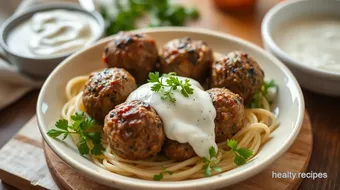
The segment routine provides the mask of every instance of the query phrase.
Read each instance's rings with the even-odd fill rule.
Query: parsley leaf
[[[153,176],[153,180],[158,181],[162,180],[165,173],[166,174],[172,175],[174,173],[171,171],[166,170],[166,168],[163,168],[161,172],[157,175],[155,175]]]
[[[163,179],[163,173],[158,174],[160,175],[155,175],[153,176],[153,180],[158,181],[159,181]]]
[[[90,153],[94,155],[100,155],[104,149],[104,148],[101,142],[101,136],[100,132],[90,132],[87,130],[93,127],[94,127],[96,123],[95,122],[92,118],[88,117],[82,112],[78,112],[71,116],[72,121],[73,119],[73,124],[69,125],[67,120],[63,119],[58,120],[55,125],[57,129],[52,129],[47,132],[48,135],[53,138],[56,138],[62,135],[62,140],[65,140],[69,134],[78,134],[80,139],[79,143],[78,150],[81,155],[85,155]],[[90,151],[90,149],[88,145],[90,144],[88,143],[92,143],[93,147]]]
[[[155,92],[159,92],[161,90],[162,86],[161,84],[157,83],[158,84],[154,84],[151,88],[151,90]]]
[[[84,113],[82,112],[76,112],[75,114],[71,116],[71,119],[74,121],[82,121],[84,116]]]
[[[150,83],[154,83],[159,82],[160,75],[159,72],[150,72],[148,75],[149,79],[147,81]]]
[[[96,124],[95,120],[89,117],[88,117],[84,120],[83,125],[84,126],[83,129],[86,130],[90,128]]]
[[[231,151],[235,151],[237,147],[237,141],[232,139],[231,139],[227,141],[227,146],[228,146],[233,150]]]
[[[253,154],[254,153],[250,150],[245,148],[238,148],[237,151],[242,157],[246,159],[250,158]]]
[[[267,96],[270,88],[277,88],[277,86],[274,81],[275,80],[270,80],[272,81],[264,81],[260,91],[254,94],[252,102],[247,106],[250,108],[263,108],[263,106],[261,102],[262,98],[266,98],[268,100]],[[268,102],[271,104],[271,101]]]
[[[176,73],[172,72],[163,75],[163,77],[168,77],[163,84],[162,78],[160,78],[160,76],[158,72],[152,73],[152,72],[148,75],[149,77],[148,82],[151,83],[155,83],[151,86],[151,90],[155,92],[159,92],[162,94],[161,99],[164,100],[168,100],[173,103],[177,102],[176,101],[176,100],[173,96],[173,91],[177,90],[180,86],[180,91],[183,96],[187,97],[191,94],[193,94],[193,88],[191,88],[190,80],[189,79],[181,80],[177,77],[176,78]]]
[[[88,146],[85,138],[82,138],[79,143],[79,145],[78,150],[81,155],[84,155],[89,154],[89,148]]]
[[[212,168],[215,172],[219,172],[218,173],[222,171],[222,168],[218,167],[216,161],[217,152],[213,146],[212,145],[209,149],[209,153],[210,159],[206,158],[207,157],[202,157],[202,159],[205,164],[203,166],[204,175],[207,177],[211,176],[211,172]]]
[[[65,133],[65,132],[54,129],[52,129],[47,132],[47,133],[50,137],[55,138],[59,136],[64,133]]]
[[[219,173],[222,172],[222,168],[215,166],[213,166],[213,169],[214,171]]]
[[[205,164],[203,167],[204,171],[204,175],[207,177],[211,176],[211,168],[209,164]]]
[[[102,154],[102,150],[103,151],[106,149],[102,146],[101,142],[100,144],[95,144],[91,151],[91,154],[94,155],[101,155]]]
[[[210,158],[212,158],[216,156],[216,151],[214,147],[213,146],[209,148],[209,152]]]
[[[245,148],[237,148],[237,141],[232,139],[231,139],[227,141],[227,146],[231,148],[231,151],[235,153],[234,163],[238,166],[245,164],[249,158],[253,155],[253,151]]]
[[[68,121],[64,119],[60,119],[62,120],[58,120],[55,125],[56,127],[63,130],[67,130],[68,126]]]
[[[246,159],[241,156],[240,156],[236,154],[234,159],[234,163],[238,166],[242,165],[246,163]]]

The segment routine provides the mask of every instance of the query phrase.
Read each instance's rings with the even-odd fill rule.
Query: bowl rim
[[[132,178],[123,176],[118,182],[117,177],[108,176],[91,169],[82,167],[82,165],[61,151],[53,140],[47,136],[45,129],[47,129],[42,121],[43,115],[40,108],[43,102],[43,96],[46,92],[47,86],[57,72],[74,57],[84,52],[95,48],[99,45],[110,41],[114,36],[107,37],[99,41],[95,44],[74,54],[66,59],[60,64],[57,67],[50,75],[45,82],[41,90],[39,95],[36,109],[37,113],[38,127],[45,141],[54,152],[63,160],[70,165],[76,170],[86,176],[100,183],[112,186],[113,182],[117,185],[131,188],[144,189],[154,188],[161,189],[165,189],[202,188],[211,188],[211,184],[215,184],[222,187],[225,181],[228,180],[230,185],[246,179],[262,171],[281,156],[292,144],[299,133],[301,128],[304,116],[305,107],[303,95],[300,87],[295,78],[288,68],[276,58],[261,48],[247,41],[231,35],[202,28],[190,27],[161,27],[157,28],[147,28],[130,31],[133,32],[185,32],[202,34],[210,36],[220,37],[231,41],[235,41],[240,44],[256,50],[271,60],[286,76],[290,78],[297,90],[297,101],[299,102],[297,110],[298,116],[292,131],[284,142],[282,147],[275,150],[272,157],[266,157],[260,164],[249,166],[248,171],[251,170],[251,172],[247,172],[247,170],[242,170],[232,175],[218,176],[218,175],[208,178],[171,182],[159,182]],[[130,182],[133,179],[133,183]]]
[[[296,5],[297,4],[310,3],[309,1],[301,0],[297,0],[293,1],[283,1],[277,4],[271,9],[267,12],[262,22],[261,27],[261,32],[264,42],[270,49],[274,54],[276,56],[290,66],[296,67],[297,68],[301,70],[304,70],[309,73],[314,75],[318,75],[327,78],[335,78],[339,79],[340,77],[340,73],[338,72],[330,71],[323,69],[322,69],[315,67],[308,67],[308,66],[304,64],[300,64],[299,61],[293,58],[287,53],[280,48],[275,41],[272,36],[272,32],[270,32],[271,24],[273,21],[274,23],[278,12],[283,9],[288,9],[292,6]],[[339,4],[340,6],[340,2],[338,2]]]
[[[97,23],[99,32],[97,36],[96,35],[92,44],[99,40],[104,34],[105,30],[105,22],[102,16],[96,11],[90,12],[84,9],[76,3],[68,2],[51,2],[32,7],[24,11],[17,14],[14,14],[5,21],[0,28],[0,46],[8,53],[17,57],[23,58],[29,60],[48,60],[64,58],[72,54],[77,51],[81,50],[81,48],[75,50],[60,54],[47,56],[40,56],[32,57],[24,55],[21,55],[10,49],[7,44],[6,41],[8,37],[5,38],[5,31],[8,30],[7,33],[8,33],[23,22],[29,20],[33,14],[44,11],[59,9],[71,10],[81,12],[93,18]]]

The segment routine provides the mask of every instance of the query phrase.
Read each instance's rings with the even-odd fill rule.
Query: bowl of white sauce
[[[103,36],[105,24],[103,19],[97,11],[89,12],[83,9],[79,5],[72,3],[50,3],[41,6],[37,6],[19,15],[15,15],[8,19],[2,26],[0,30],[0,46],[4,49],[5,55],[1,56],[8,60],[9,63],[14,65],[23,73],[34,77],[41,78],[47,77],[52,70],[64,59],[68,56],[77,51],[94,43]]]
[[[330,0],[320,1],[322,0],[298,0],[296,1],[289,1],[281,2],[269,11],[262,22],[262,36],[265,48],[277,57],[287,65],[293,73],[302,87],[309,90],[322,94],[334,96],[340,96],[340,1]]]

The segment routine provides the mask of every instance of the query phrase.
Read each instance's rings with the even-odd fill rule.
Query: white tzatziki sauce
[[[173,97],[177,99],[175,103],[173,103],[168,100],[162,100],[161,98],[162,94],[151,90],[152,83],[148,83],[141,86],[130,94],[126,101],[140,100],[151,105],[156,111],[162,120],[166,137],[181,143],[189,143],[193,148],[197,155],[201,157],[205,157],[209,158],[209,148],[213,146],[217,151],[217,145],[215,142],[215,127],[214,120],[216,116],[216,111],[214,107],[210,96],[202,87],[198,82],[192,79],[183,77],[178,77],[180,80],[189,79],[194,92],[188,97],[183,96],[179,90],[173,90]],[[164,82],[166,80],[162,77]]]
[[[309,66],[331,71],[340,72],[340,18],[326,17],[315,17],[310,18],[306,18],[285,24],[281,27],[275,32],[274,39],[278,45],[281,49],[301,63]]]
[[[92,42],[99,36],[99,26],[96,20],[90,16],[79,11],[57,9],[53,10],[35,13],[30,19],[20,24],[11,31],[7,39],[7,43],[10,49],[19,54],[31,57],[41,57],[62,54],[79,49]]]

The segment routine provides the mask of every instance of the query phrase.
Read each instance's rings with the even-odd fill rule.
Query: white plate
[[[160,28],[136,30],[135,32],[143,32],[151,35],[156,41],[159,48],[168,41],[177,38],[188,36],[205,41],[214,51],[224,53],[236,50],[240,50],[248,53],[256,59],[264,71],[267,78],[274,79],[279,88],[279,94],[273,107],[278,115],[278,120],[281,124],[272,134],[272,139],[263,146],[253,160],[242,166],[216,176],[201,179],[175,182],[167,182],[149,181],[127,177],[115,174],[101,168],[96,165],[89,160],[79,155],[78,151],[71,139],[67,139],[66,143],[62,143],[53,139],[46,135],[47,131],[54,127],[54,123],[60,118],[61,109],[66,100],[64,89],[67,81],[76,76],[87,74],[93,71],[104,67],[101,58],[104,46],[110,41],[111,37],[102,40],[93,46],[71,56],[62,62],[51,74],[46,81],[40,93],[37,105],[37,114],[39,127],[44,139],[51,148],[59,157],[76,170],[83,175],[98,182],[109,186],[127,189],[206,189],[219,188],[239,182],[248,178],[258,173],[277,159],[290,147],[299,132],[303,120],[304,112],[304,102],[301,90],[293,75],[281,62],[258,47],[250,43],[233,36],[208,30],[195,28],[180,28],[169,27],[165,28]]]

